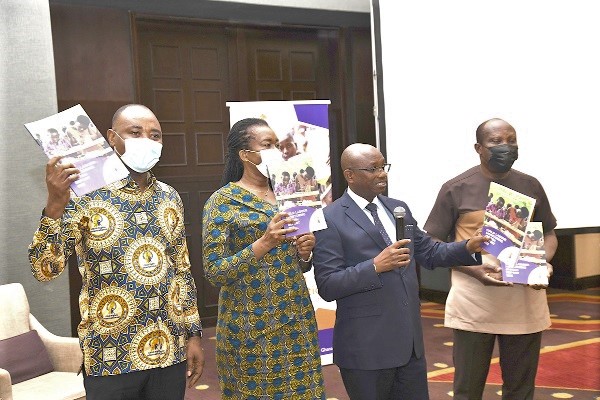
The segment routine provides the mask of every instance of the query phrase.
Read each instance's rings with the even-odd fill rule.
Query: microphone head
[[[401,206],[397,206],[393,211],[393,212],[394,217],[398,218],[401,217],[405,217],[406,213],[406,210]]]

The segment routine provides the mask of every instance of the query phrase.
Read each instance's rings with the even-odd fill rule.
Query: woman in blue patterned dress
[[[276,135],[264,120],[251,118],[236,122],[229,133],[223,187],[216,191],[205,204],[203,215],[203,255],[205,276],[209,282],[220,289],[217,327],[216,360],[223,399],[325,399],[315,315],[303,275],[311,267],[312,251],[315,241],[313,233],[299,236],[292,240],[286,238],[286,234],[297,228],[285,228],[283,224],[291,222],[287,214],[278,212],[274,194],[271,189],[261,157],[260,150],[275,149],[278,144]]]

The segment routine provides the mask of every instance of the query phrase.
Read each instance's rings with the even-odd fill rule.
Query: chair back
[[[0,303],[2,306],[2,310],[0,313],[0,340],[16,336],[30,331],[29,319],[30,309],[24,288],[20,283],[9,283],[11,284],[0,285]]]

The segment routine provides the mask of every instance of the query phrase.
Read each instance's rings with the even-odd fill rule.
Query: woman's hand
[[[269,223],[265,232],[262,237],[257,240],[253,245],[253,249],[254,253],[257,258],[262,258],[268,251],[284,242],[284,241],[289,239],[286,235],[295,231],[299,228],[295,227],[290,227],[286,228],[284,224],[291,224],[295,222],[294,218],[290,218],[288,213],[280,212],[275,215]]]

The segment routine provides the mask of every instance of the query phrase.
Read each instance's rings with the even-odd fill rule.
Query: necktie
[[[379,218],[377,211],[377,205],[373,203],[369,203],[365,208],[370,211],[374,221],[374,224],[378,229],[381,235],[388,246],[392,244],[392,242],[385,229],[384,226]]]

